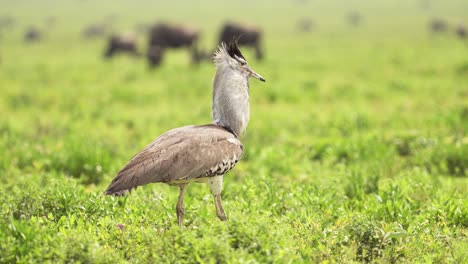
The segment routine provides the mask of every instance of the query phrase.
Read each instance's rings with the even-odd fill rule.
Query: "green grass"
[[[200,7],[182,8],[175,3],[134,5],[104,1],[99,3],[74,1],[12,2],[1,1],[0,15],[10,15],[19,19],[14,27],[0,32],[0,263],[123,263],[226,263],[347,263],[351,262],[468,263],[468,42],[457,38],[450,32],[434,37],[426,29],[431,17],[444,17],[452,24],[468,21],[465,11],[468,7],[464,1],[438,1],[429,10],[421,9],[420,2],[402,1],[353,1],[356,5],[315,1],[301,5],[300,1],[260,2],[242,1],[228,9],[221,3],[210,1]],[[203,30],[202,47],[212,50],[219,24],[227,17],[250,21],[264,28],[266,61],[255,62],[252,51],[243,50],[251,66],[268,80],[266,84],[251,79],[251,121],[243,140],[245,151],[243,159],[225,178],[223,198],[229,220],[226,224],[217,219],[208,186],[192,183],[187,192],[185,228],[177,227],[175,210],[178,188],[153,183],[139,189],[126,198],[107,197],[102,194],[113,177],[134,154],[160,134],[174,127],[210,123],[212,63],[205,63],[197,67],[190,66],[185,51],[169,52],[163,67],[151,72],[143,60],[121,56],[109,62],[102,59],[105,40],[83,40],[79,33],[88,23],[103,21],[108,14],[118,15],[113,27],[127,32],[137,23],[167,18],[197,25]],[[31,23],[46,31],[45,40],[34,44],[22,43],[22,33]],[[316,19],[317,27],[312,33],[298,33],[294,27],[297,20],[305,15]],[[349,10],[361,10],[365,19],[361,26],[352,28],[343,19]],[[44,20],[50,16],[56,17],[57,25],[45,27]],[[144,36],[140,36],[143,50]]]

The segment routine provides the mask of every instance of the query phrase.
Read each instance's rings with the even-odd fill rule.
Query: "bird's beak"
[[[249,69],[250,76],[255,78],[263,82],[267,82],[266,81],[262,76],[257,73],[252,69]]]

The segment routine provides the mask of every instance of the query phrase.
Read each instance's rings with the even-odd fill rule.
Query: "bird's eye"
[[[244,61],[239,61],[239,62],[241,66],[245,66],[247,63]]]

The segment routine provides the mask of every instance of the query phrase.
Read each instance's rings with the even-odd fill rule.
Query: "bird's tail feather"
[[[136,187],[128,189],[126,189],[118,188],[118,184],[115,183],[117,182],[113,182],[106,190],[104,193],[105,195],[122,196],[126,195],[127,193],[131,193],[132,189],[136,189]]]
[[[103,193],[106,195],[121,196],[127,195],[125,194],[129,191],[128,190],[114,191],[116,192],[109,190],[107,190]]]

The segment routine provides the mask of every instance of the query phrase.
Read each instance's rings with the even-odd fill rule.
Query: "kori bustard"
[[[222,204],[221,195],[223,184],[223,175],[233,168],[243,155],[243,146],[239,139],[247,127],[250,113],[249,106],[249,85],[248,78],[253,77],[265,82],[263,77],[258,74],[250,67],[238,48],[237,43],[233,41],[228,44],[222,43],[218,48],[213,57],[216,67],[216,71],[212,85],[212,111],[213,123],[199,126],[192,125],[173,129],[161,135],[132,158],[114,178],[104,194],[113,195],[122,195],[136,187],[150,183],[159,182],[180,187],[180,192],[176,208],[178,224],[183,226],[184,210],[183,198],[188,184],[192,182],[207,182],[213,195],[217,215],[220,220],[226,221],[227,217]]]

